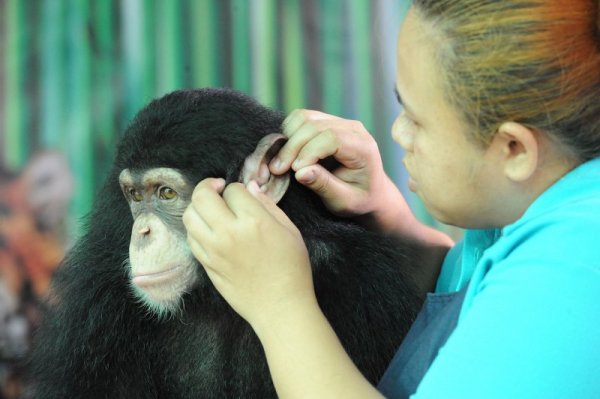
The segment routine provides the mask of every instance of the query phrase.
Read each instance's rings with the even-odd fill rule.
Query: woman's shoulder
[[[514,256],[516,252],[524,252],[530,257],[536,257],[542,259],[552,258],[573,260],[590,254],[595,263],[600,263],[600,248],[597,244],[600,236],[600,159],[595,159],[580,166],[563,177],[539,197],[529,208],[519,220],[503,229],[500,239],[496,242],[495,246],[499,256]]]
[[[509,234],[524,227],[541,223],[546,224],[550,221],[554,224],[568,222],[578,224],[585,220],[594,221],[600,221],[600,157],[579,165],[557,181],[538,197],[530,206],[519,220],[503,229],[504,234]]]

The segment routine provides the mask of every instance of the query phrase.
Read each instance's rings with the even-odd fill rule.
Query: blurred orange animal
[[[61,154],[53,152],[42,152],[33,157],[21,173],[16,174],[0,171],[0,317],[0,398],[14,398],[21,397],[23,390],[21,378],[22,368],[19,362],[26,354],[30,344],[32,331],[41,323],[39,307],[48,290],[53,273],[65,253],[67,240],[66,218],[68,205],[73,194],[73,178],[66,161]]]

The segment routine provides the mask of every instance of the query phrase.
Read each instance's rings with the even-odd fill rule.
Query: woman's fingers
[[[283,133],[288,137],[288,141],[282,148],[270,164],[270,168],[273,173],[279,174],[284,173],[289,170],[293,162],[304,145],[329,127],[331,123],[336,123],[344,120],[338,117],[317,111],[300,109],[292,112],[286,119],[283,124]]]
[[[225,183],[224,179],[211,178],[207,178],[198,183],[193,192],[190,206],[194,209],[197,214],[211,230],[218,226],[222,223],[226,223],[234,218],[233,214],[226,204],[221,195],[225,188]]]

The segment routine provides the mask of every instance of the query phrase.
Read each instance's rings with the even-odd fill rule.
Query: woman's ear
[[[515,122],[505,122],[499,128],[494,138],[490,147],[494,147],[495,151],[500,151],[500,156],[503,163],[504,174],[509,179],[515,182],[522,182],[527,180],[532,177],[539,165],[539,155],[540,149],[539,136],[538,132],[523,125]]]
[[[290,180],[289,172],[282,175],[275,175],[271,174],[268,165],[274,156],[276,155],[287,140],[287,137],[282,134],[274,133],[261,138],[254,152],[247,157],[239,177],[239,181],[246,185],[252,180],[255,180],[262,191],[276,203],[283,197],[289,186]]]

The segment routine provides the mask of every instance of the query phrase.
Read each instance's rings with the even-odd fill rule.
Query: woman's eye
[[[174,198],[177,197],[177,192],[169,187],[163,187],[159,189],[159,198],[165,200],[169,200]]]
[[[133,188],[129,190],[129,195],[131,199],[135,202],[141,202],[143,199],[143,197],[140,192]]]

